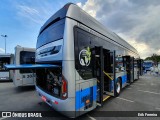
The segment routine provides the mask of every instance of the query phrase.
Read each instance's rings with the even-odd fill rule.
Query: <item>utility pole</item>
[[[6,53],[6,38],[9,36],[5,35],[1,35],[3,38],[4,36],[5,44],[5,55]]]

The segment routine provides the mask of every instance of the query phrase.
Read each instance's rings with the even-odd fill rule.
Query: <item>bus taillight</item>
[[[46,97],[45,96],[41,96],[41,98],[45,103],[46,101]]]
[[[62,78],[62,98],[65,99],[67,98],[67,82],[64,78],[64,75]]]

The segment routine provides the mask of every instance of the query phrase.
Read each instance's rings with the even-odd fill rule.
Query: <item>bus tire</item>
[[[116,97],[118,97],[121,91],[121,79],[119,78],[117,78],[116,85],[116,92],[115,90],[116,94],[115,93]]]

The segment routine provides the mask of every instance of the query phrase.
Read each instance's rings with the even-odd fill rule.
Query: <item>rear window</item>
[[[20,64],[35,64],[35,52],[23,51],[21,51],[20,54]],[[20,70],[20,73],[31,73],[33,72],[29,69],[23,69],[25,70]]]
[[[10,64],[10,57],[4,57],[0,58],[0,71],[5,71],[6,69],[5,70],[4,65],[9,64]]]
[[[53,24],[43,31],[39,36],[37,41],[37,45],[36,48],[38,48],[48,43],[58,40],[63,38],[64,28],[65,19],[63,19]]]

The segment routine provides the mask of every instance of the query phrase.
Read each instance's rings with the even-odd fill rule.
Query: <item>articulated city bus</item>
[[[19,70],[13,70],[13,82],[16,87],[23,86],[31,86],[35,85],[35,73],[30,69],[21,69]],[[15,47],[15,51],[14,64],[16,65],[31,64],[35,64],[35,50],[34,48],[30,48],[22,47],[18,45]]]
[[[139,78],[141,64],[140,63],[140,57],[136,49],[134,48],[121,38],[119,36],[105,28],[105,27],[75,4],[66,4],[63,8],[58,11],[50,18],[46,22],[41,28],[39,34],[36,47],[36,57],[35,59],[36,65],[5,66],[9,69],[36,69],[36,89],[42,100],[46,102],[50,106],[56,110],[69,117],[76,117],[94,109],[98,106],[103,106],[104,101],[111,96],[118,96],[124,87],[131,84],[134,80]]]
[[[12,71],[7,70],[4,66],[4,65],[9,64],[13,64],[13,60],[14,56],[13,54],[0,54],[0,81],[5,81],[12,80],[12,75],[13,77]]]

